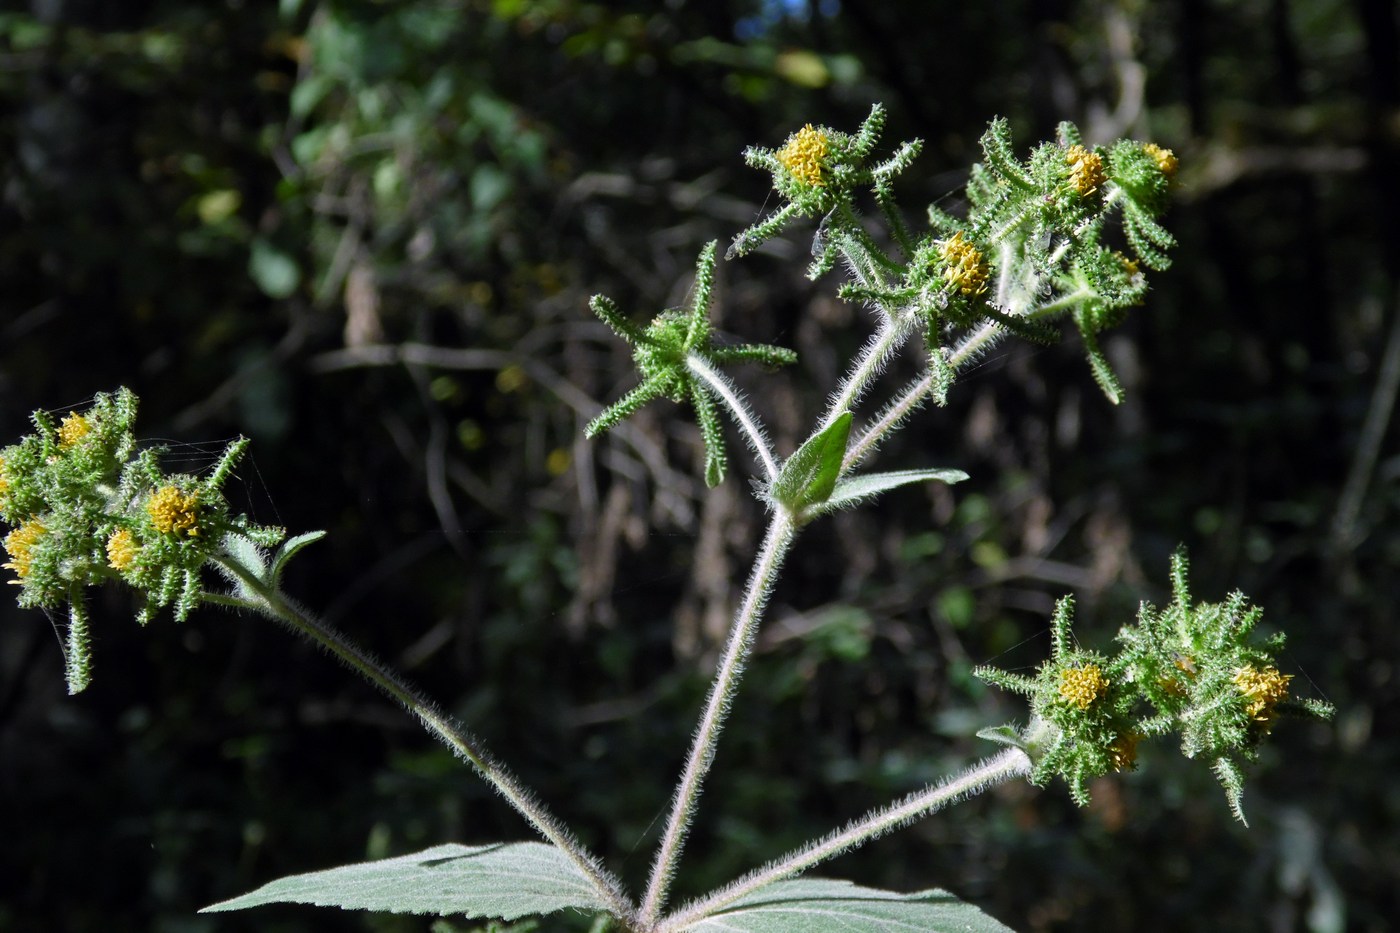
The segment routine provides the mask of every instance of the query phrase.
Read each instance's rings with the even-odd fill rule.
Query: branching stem
[[[913,412],[919,408],[938,382],[935,374],[930,371],[907,387],[883,409],[877,420],[849,445],[842,467],[843,474],[848,471],[875,448],[883,438],[896,429]],[[947,362],[948,366],[955,371],[967,363],[1002,336],[1002,324],[987,321],[960,342],[952,352]]]
[[[337,659],[415,714],[427,729],[460,756],[466,759],[543,837],[560,849],[585,875],[611,913],[629,923],[635,918],[635,909],[619,883],[552,813],[513,775],[485,750],[483,743],[461,725],[435,707],[398,674],[330,626],[305,611],[277,589],[266,585],[261,578],[227,551],[214,560],[252,594],[252,599],[204,594],[205,601],[255,610],[280,622],[331,652]]]
[[[869,385],[880,373],[890,358],[910,332],[909,325],[886,317],[879,328],[865,344],[842,383],[836,395],[832,397],[825,414],[812,436],[819,434],[846,411],[852,410]]]
[[[1032,769],[1030,757],[1019,748],[1012,748],[983,760],[959,775],[930,786],[890,805],[875,810],[844,828],[815,841],[724,887],[668,917],[657,928],[657,933],[676,933],[763,888],[803,872],[817,864],[841,854],[954,803],[1012,779],[1029,775]]]

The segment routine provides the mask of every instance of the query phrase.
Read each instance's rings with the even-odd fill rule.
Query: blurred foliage
[[[1394,0],[892,2],[468,0],[222,2],[38,0],[0,12],[0,415],[12,440],[33,408],[72,405],[124,383],[143,397],[145,433],[175,440],[186,472],[212,463],[221,437],[252,435],[245,506],[260,521],[331,530],[288,585],[462,716],[631,881],[640,879],[754,540],[757,509],[739,477],[704,495],[698,433],[644,412],[632,432],[584,445],[581,426],[627,387],[626,359],[585,305],[599,291],[627,306],[683,306],[698,245],[731,236],[761,214],[765,179],[741,165],[744,145],[775,145],[806,121],[853,126],[877,99],[891,111],[889,138],[928,142],[901,195],[910,209],[960,188],[987,119],[1001,113],[1026,140],[1072,118],[1094,143],[1125,134],[1157,139],[1182,157],[1176,265],[1106,350],[1129,390],[1119,409],[1103,404],[1075,353],[1008,345],[880,455],[883,466],[955,465],[974,477],[954,490],[911,491],[812,527],[792,558],[706,797],[682,874],[699,890],[990,750],[971,736],[1014,708],[969,677],[975,663],[1030,669],[1049,653],[1046,623],[1055,597],[1074,592],[1082,629],[1108,640],[1144,596],[1160,604],[1168,554],[1186,542],[1202,599],[1240,586],[1288,631],[1297,680],[1339,706],[1336,725],[1289,730],[1250,788],[1251,831],[1235,826],[1208,777],[1144,748],[1142,773],[1094,787],[1095,807],[1079,813],[1062,794],[1018,786],[940,816],[831,866],[830,872],[898,890],[946,886],[1026,932],[1077,928],[1383,930],[1400,914],[1396,630],[1400,470],[1384,359],[1400,364],[1400,237],[1388,207],[1400,202],[1400,49]],[[8,828],[0,931],[451,930],[448,924],[287,908],[208,919],[194,910],[283,874],[450,841],[526,838],[527,828],[410,721],[317,653],[270,628],[212,611],[138,631],[115,591],[92,605],[99,675],[90,693],[69,700],[50,627],[41,615],[6,608],[0,632],[0,824]],[[797,347],[803,362],[755,397],[787,450],[866,326],[822,284],[806,284],[800,236],[720,269],[716,325],[749,340]]]

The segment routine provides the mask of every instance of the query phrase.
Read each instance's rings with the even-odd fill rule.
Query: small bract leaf
[[[270,583],[268,566],[264,550],[245,534],[231,533],[224,537],[223,548],[243,567],[251,571],[257,578],[265,583]],[[259,599],[246,582],[236,576],[229,576],[230,581],[234,584],[236,595],[241,598],[255,601]]]
[[[812,510],[818,514],[850,507],[886,491],[906,485],[928,481],[938,481],[950,484],[960,482],[969,478],[965,472],[954,469],[922,469],[918,470],[895,471],[860,475],[843,479],[838,483],[826,501]]]
[[[607,910],[587,878],[558,848],[537,841],[476,846],[442,844],[415,854],[285,877],[242,896],[206,907],[202,912],[230,911],[274,903],[297,903],[397,913],[449,915],[510,920],[572,908],[593,912]]]
[[[1005,724],[1000,726],[983,729],[976,733],[977,737],[1003,745],[1025,750],[1026,746],[1019,729],[1009,724]]]
[[[861,887],[843,880],[799,879],[776,883],[738,901],[720,911],[682,929],[696,933],[953,933],[1012,933],[1009,928],[947,892],[935,889],[906,894]]]
[[[273,586],[277,586],[288,561],[303,548],[325,537],[327,532],[323,530],[319,530],[298,535],[288,539],[280,547],[274,556],[267,576]]]
[[[806,441],[784,464],[772,485],[772,499],[794,513],[800,513],[808,508],[825,502],[833,493],[845,453],[853,416],[848,410],[836,418],[823,430]]]

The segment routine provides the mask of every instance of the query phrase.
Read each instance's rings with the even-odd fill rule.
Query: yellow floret
[[[0,498],[9,490],[9,481],[5,474],[5,467],[4,458],[0,456]]]
[[[827,155],[829,141],[827,136],[814,128],[810,123],[790,136],[783,147],[776,154],[776,158],[789,172],[795,178],[808,185],[818,187],[824,186],[823,162]]]
[[[70,414],[64,418],[57,432],[59,445],[61,449],[71,448],[91,432],[92,425],[89,419],[85,416],[77,414]]]
[[[1133,770],[1136,762],[1137,747],[1143,735],[1135,732],[1130,732],[1119,735],[1108,749],[1113,765],[1117,771]]]
[[[946,265],[945,277],[949,283],[965,295],[980,295],[986,291],[989,275],[989,269],[980,251],[968,241],[964,240],[962,232],[957,232],[951,238],[942,242],[940,246],[940,255]]]
[[[1166,178],[1172,178],[1176,173],[1179,162],[1172,150],[1164,148],[1153,143],[1143,145],[1143,150],[1156,161],[1159,169]]]
[[[35,550],[46,532],[44,525],[36,518],[30,518],[9,533],[4,540],[4,548],[11,558],[3,567],[14,571],[19,580],[10,582],[20,582],[30,573]]]
[[[106,543],[106,552],[109,566],[119,571],[125,571],[131,567],[135,560],[138,548],[134,537],[128,529],[122,528],[114,532],[108,539]]]
[[[1250,719],[1267,726],[1272,722],[1277,704],[1288,697],[1288,684],[1293,675],[1284,675],[1272,666],[1261,669],[1250,666],[1244,666],[1236,669],[1233,673],[1232,681],[1246,701],[1246,712]]]
[[[1102,157],[1081,145],[1075,144],[1068,149],[1065,160],[1070,167],[1070,184],[1081,197],[1087,197],[1095,192],[1105,180]]]
[[[1077,706],[1082,710],[1087,710],[1092,703],[1104,695],[1110,684],[1103,676],[1101,669],[1095,664],[1089,664],[1079,668],[1067,668],[1061,672],[1061,682],[1059,686],[1059,695],[1067,702]]]
[[[183,492],[174,486],[164,486],[152,494],[146,506],[147,511],[156,530],[164,534],[174,533],[198,536],[198,502],[195,494]]]

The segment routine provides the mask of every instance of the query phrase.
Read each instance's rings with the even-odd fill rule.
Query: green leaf
[[[826,501],[811,510],[817,514],[852,507],[862,501],[898,487],[932,480],[951,484],[963,481],[969,478],[964,471],[953,469],[920,469],[866,474],[845,478],[838,482]]]
[[[906,894],[861,887],[841,880],[798,879],[773,884],[736,902],[718,912],[683,928],[690,933],[861,933],[1012,933],[1007,927],[949,893],[935,889]]]
[[[266,571],[265,578],[273,587],[279,586],[281,575],[288,560],[306,546],[325,537],[328,532],[321,530],[306,533],[292,537],[284,542],[273,557],[270,568]]]
[[[1000,726],[985,728],[976,733],[977,737],[1007,746],[1025,750],[1026,746],[1019,729],[1009,724],[1005,724]]]
[[[242,896],[206,907],[202,912],[228,911],[275,903],[298,903],[396,913],[451,915],[508,920],[572,908],[593,912],[606,910],[587,877],[557,848],[537,841],[473,846],[442,844],[415,854],[285,877]]]
[[[833,493],[845,453],[853,416],[848,411],[842,413],[822,431],[809,439],[786,461],[772,484],[772,499],[794,514],[801,514],[811,507],[824,503]]]

